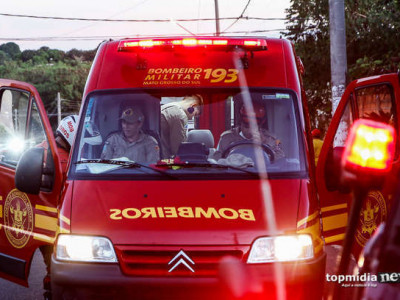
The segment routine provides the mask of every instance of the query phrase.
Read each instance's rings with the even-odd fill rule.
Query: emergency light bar
[[[200,38],[196,37],[197,38],[167,38],[159,39],[161,38],[153,39],[132,39],[120,41],[118,47],[118,51],[125,52],[133,52],[145,50],[177,49],[181,48],[185,49],[206,48],[209,50],[230,50],[238,48],[253,51],[267,50],[267,42],[265,39],[231,38],[204,37]]]
[[[384,173],[390,171],[391,168],[395,150],[395,131],[393,127],[389,125],[371,120],[360,119],[354,122],[347,140],[345,150],[342,159],[342,165],[346,169],[355,173],[359,172],[380,173]]]

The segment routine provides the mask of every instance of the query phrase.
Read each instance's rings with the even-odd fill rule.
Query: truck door
[[[340,182],[340,159],[350,126],[358,118],[372,119],[393,125],[398,133],[399,127],[398,119],[400,98],[399,78],[397,74],[389,74],[353,81],[347,88],[333,117],[324,141],[317,167],[317,186],[320,200],[323,223],[323,227],[326,244],[342,244],[346,228],[348,215],[351,207],[352,196],[348,187],[343,186]],[[352,253],[357,257],[367,241],[381,222],[386,220],[387,213],[390,208],[395,187],[395,182],[399,169],[399,143],[396,142],[396,155],[391,173],[386,179],[382,189],[370,191],[363,205],[355,238],[356,242]]]
[[[35,251],[39,246],[52,244],[55,238],[57,223],[57,203],[61,188],[61,172],[54,137],[41,100],[35,88],[27,83],[0,79],[0,86],[0,218],[0,277],[22,285],[27,286],[27,280],[32,258]],[[34,147],[44,147],[44,161],[46,172],[46,179],[38,195],[27,194],[16,189],[14,179],[17,165],[23,152]]]

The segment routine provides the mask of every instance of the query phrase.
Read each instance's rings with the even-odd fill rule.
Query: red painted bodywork
[[[16,278],[6,273],[0,272],[0,276],[7,279],[26,286],[30,268],[30,263],[37,248],[43,245],[48,245],[51,239],[55,240],[56,232],[56,226],[48,227],[48,230],[36,227],[36,216],[43,216],[55,219],[57,217],[57,213],[41,210],[41,206],[52,207],[55,211],[59,203],[60,193],[63,186],[63,180],[55,180],[52,192],[42,193],[38,195],[27,195],[31,204],[33,212],[33,230],[30,234],[29,242],[22,248],[14,248],[6,238],[5,229],[4,216],[5,212],[4,208],[7,196],[15,187],[14,178],[16,169],[0,165],[0,196],[2,196],[1,206],[0,221],[1,228],[0,233],[0,252],[11,257],[16,257],[27,262],[25,266],[25,279],[21,278]],[[36,88],[29,84],[22,82],[0,79],[0,87],[26,91],[30,94],[29,110],[32,105],[32,99],[36,99],[37,106],[41,115],[46,116],[46,112]],[[56,178],[63,178],[61,162],[57,153],[56,146],[51,127],[51,125],[46,117],[43,120],[44,129],[48,139],[48,143],[52,153],[55,167],[54,170]],[[29,118],[27,122],[29,125]]]
[[[157,182],[157,189],[154,188],[156,182],[148,181],[74,181],[74,193],[72,201],[72,213],[71,217],[72,233],[79,234],[104,235],[106,232],[114,244],[177,245],[250,245],[256,237],[268,234],[259,181],[250,180],[236,181],[233,186],[230,180],[206,181],[173,182],[163,181]],[[195,218],[173,217],[152,217],[132,219],[122,218],[118,220],[110,220],[110,209],[144,208],[147,207],[192,207],[212,208],[250,209],[254,211],[255,221],[249,221],[238,218],[234,219],[218,218]],[[295,232],[297,216],[300,184],[302,180],[270,180],[273,198],[275,203],[275,211],[278,229],[280,233]],[[87,199],[95,199],[88,210]]]
[[[359,118],[359,112],[357,107],[353,101],[353,95],[357,89],[369,86],[374,86],[382,84],[389,84],[392,88],[394,100],[393,108],[395,108],[397,116],[400,116],[400,105],[398,105],[400,98],[400,93],[399,78],[398,74],[385,74],[356,80],[350,83],[346,89],[337,108],[325,137],[323,146],[319,157],[317,169],[317,181],[318,191],[320,199],[322,211],[322,216],[324,221],[328,218],[340,215],[348,214],[350,210],[352,202],[352,195],[349,191],[344,193],[338,190],[333,191],[329,191],[325,183],[328,174],[326,174],[328,154],[332,146],[336,131],[345,108],[349,102],[354,119]],[[390,174],[385,177],[385,183],[382,189],[378,191],[383,197],[386,208],[388,211],[391,206],[392,198],[396,188],[396,180],[400,165],[398,153],[398,144],[397,146],[397,155],[394,160]],[[324,227],[324,235],[329,244],[342,244],[346,226],[329,230]],[[359,243],[355,243],[353,254],[358,256],[363,247]],[[330,237],[337,237],[343,235],[340,239],[329,242]],[[399,124],[394,124],[396,132],[399,132]],[[327,208],[334,208],[336,205],[339,208],[327,210]]]
[[[175,246],[229,247],[246,246],[244,255],[248,255],[251,243],[259,237],[271,235],[271,231],[266,224],[263,198],[260,187],[261,180],[206,180],[154,181],[112,180],[108,181],[92,180],[75,180],[68,178],[66,182],[57,182],[57,195],[52,195],[52,203],[57,203],[59,194],[63,197],[58,207],[59,223],[59,232],[76,234],[99,235],[108,237],[121,252],[124,247],[152,246],[165,247]],[[301,84],[300,66],[291,43],[281,39],[267,39],[267,51],[255,51],[253,56],[249,58],[249,69],[239,69],[244,75],[245,81],[238,80],[226,83],[206,81],[204,77],[185,85],[190,88],[264,87],[289,89],[296,94],[300,118],[300,125],[305,147],[308,172],[303,178],[293,179],[274,179],[269,181],[271,188],[278,234],[293,233],[313,227],[312,231],[308,231],[319,246],[315,256],[320,257],[325,254],[322,245],[318,203],[315,191],[314,162],[305,94]],[[177,83],[164,84],[167,79],[161,78],[163,84],[151,82],[146,77],[150,69],[163,68],[223,68],[228,70],[237,68],[234,63],[230,52],[215,52],[204,49],[189,49],[179,53],[150,51],[144,53],[118,52],[118,41],[110,41],[102,44],[99,48],[85,87],[83,102],[83,106],[89,93],[100,90],[141,88],[166,90],[183,86]],[[254,213],[255,220],[220,218],[150,218],[130,219],[124,218],[116,220],[110,218],[113,209],[137,208],[142,209],[148,207],[188,207],[244,209],[251,209]],[[222,105],[220,110],[204,111],[200,123],[200,128],[208,128],[212,122],[215,138],[225,129],[219,116],[223,110]],[[32,255],[33,246],[20,251]],[[144,59],[146,63],[146,69],[137,68]],[[55,139],[50,139],[51,148],[55,149]],[[45,118],[44,108],[40,105],[42,117]],[[46,131],[50,128],[46,118]],[[8,185],[13,185],[10,178]],[[64,188],[61,195],[61,184]],[[313,215],[314,219],[307,219]]]

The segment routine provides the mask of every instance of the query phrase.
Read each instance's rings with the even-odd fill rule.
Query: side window
[[[354,97],[351,95],[347,102],[345,109],[339,123],[339,125],[335,134],[333,146],[336,147],[344,147],[349,131],[350,128],[354,120],[351,108],[351,99]]]
[[[30,148],[42,143],[45,141],[47,141],[44,128],[43,125],[37,105],[35,101],[33,101],[31,110],[30,123],[29,125],[28,142],[27,148]]]
[[[0,105],[0,163],[13,166],[16,166],[21,155],[25,148],[25,132],[26,128],[29,99],[29,93],[21,91],[7,89],[1,92]]]
[[[351,190],[342,189],[340,184],[341,172],[341,168],[340,163],[341,159],[344,149],[345,142],[347,138],[349,131],[354,119],[351,107],[353,101],[352,100],[353,96],[351,94],[347,101],[345,108],[341,117],[337,128],[335,134],[334,138],[333,143],[330,147],[326,161],[325,168],[325,184],[328,191],[333,191],[338,190],[342,193],[347,193]]]
[[[356,103],[358,110],[359,118],[371,119],[377,121],[386,123],[391,125],[397,129],[398,121],[395,106],[393,91],[392,87],[388,84],[381,84],[358,89],[356,91]],[[395,156],[398,157],[400,153],[399,144],[400,143],[396,143],[396,152]]]
[[[384,85],[379,85],[362,88],[356,90],[356,100],[359,116],[359,118],[371,119],[393,125],[394,126],[397,122],[397,118],[394,107],[393,96],[392,90],[390,86],[386,84],[382,84]]]

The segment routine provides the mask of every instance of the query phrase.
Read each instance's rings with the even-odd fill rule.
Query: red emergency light
[[[365,119],[360,119],[354,122],[347,139],[344,154],[342,158],[342,164],[346,170],[356,173],[384,173],[390,171],[395,151],[395,131],[393,127],[387,124]]]
[[[232,50],[238,48],[251,51],[256,51],[267,50],[267,43],[266,39],[254,38],[232,38],[210,37],[192,37],[186,38],[166,38],[144,39],[132,39],[120,41],[118,47],[118,51],[125,52],[134,52],[146,50],[178,49],[181,48],[185,49],[196,48],[206,48],[209,50]]]

